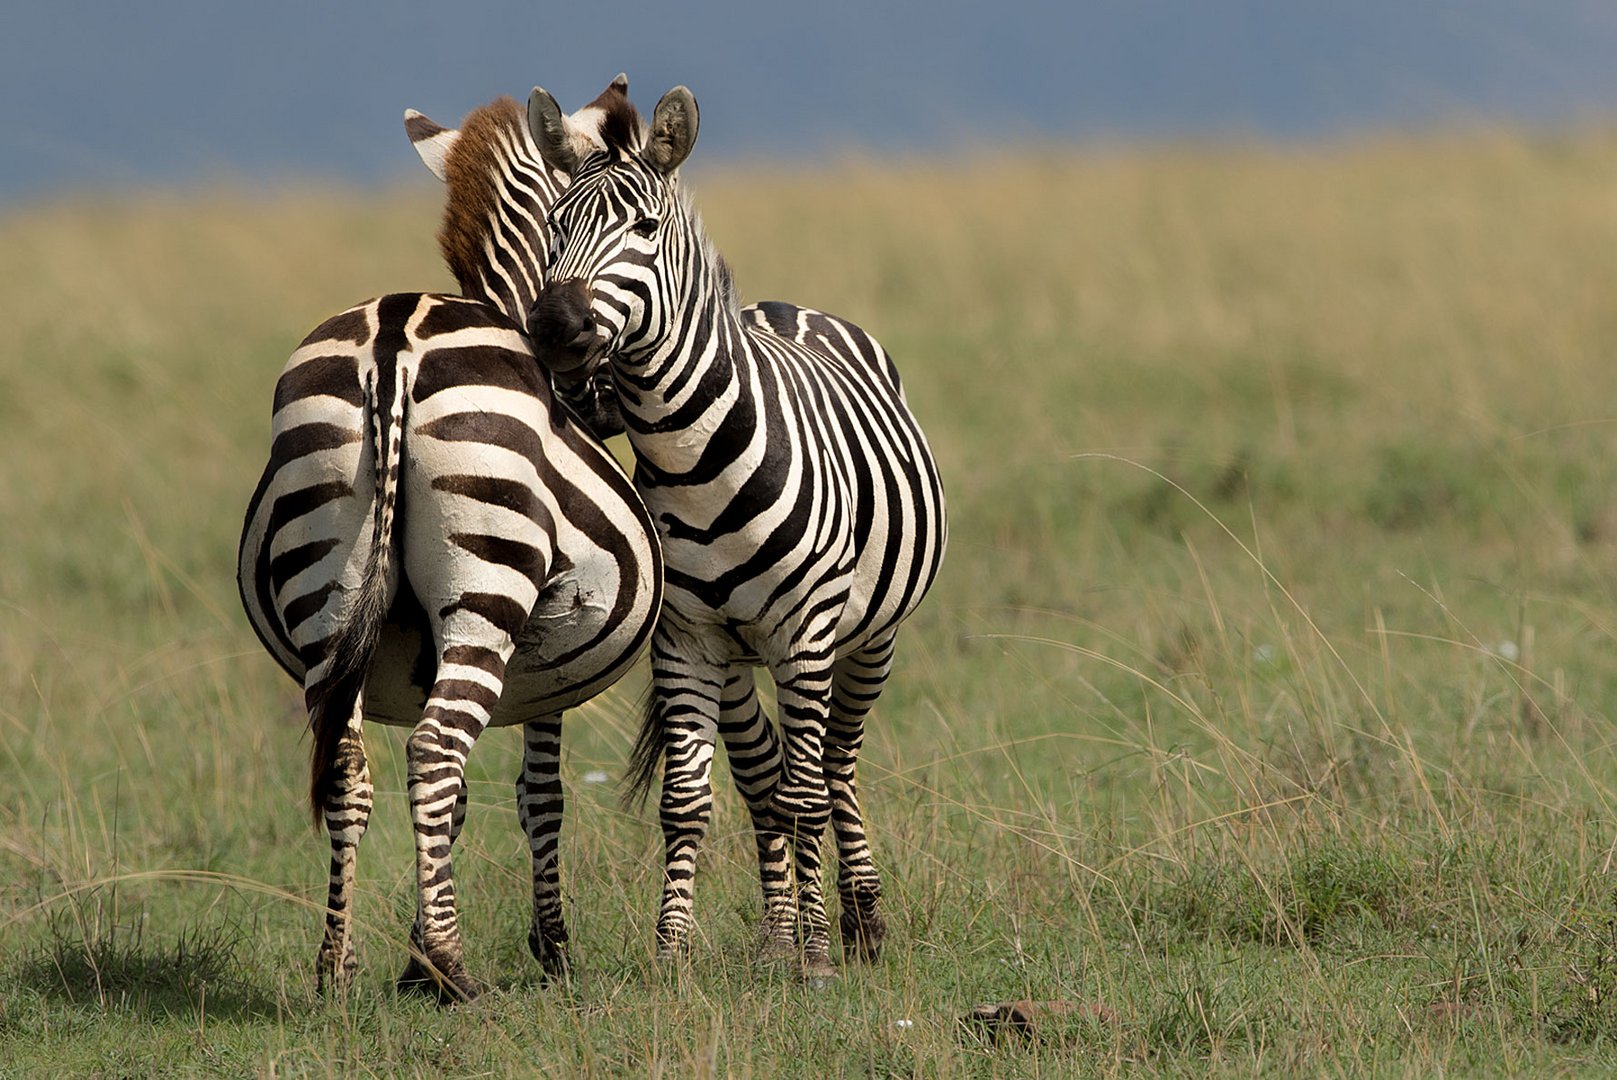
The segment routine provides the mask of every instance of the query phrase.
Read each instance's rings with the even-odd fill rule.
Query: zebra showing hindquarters
[[[667,567],[665,606],[652,641],[654,697],[637,752],[642,785],[663,756],[662,816],[667,869],[657,936],[664,954],[682,948],[690,929],[694,860],[710,814],[714,736],[726,713],[755,712],[751,668],[765,665],[777,689],[784,749],[770,748],[766,722],[746,763],[754,815],[774,835],[760,841],[768,953],[801,947],[805,974],[831,973],[829,925],[820,884],[819,837],[828,817],[837,836],[843,948],[873,958],[885,931],[876,907],[881,886],[862,827],[854,775],[865,719],[890,673],[897,624],[915,608],[937,573],[946,542],[943,494],[935,464],[885,351],[863,330],[824,314],[776,302],[738,311],[728,274],[674,176],[697,137],[697,107],[683,86],[666,94],[655,111],[649,139],[632,146],[606,138],[604,150],[579,155],[552,98],[535,89],[528,115],[544,159],[573,177],[552,210],[553,258],[529,327],[547,364],[553,347],[584,343],[608,358],[636,463],[636,485],[657,523]],[[785,859],[788,836],[795,859],[796,896]]]
[[[355,854],[370,817],[372,794],[361,734],[362,719],[413,728],[407,743],[408,785],[415,840],[418,903],[410,959],[399,984],[462,999],[475,993],[462,959],[449,857],[467,808],[464,768],[470,748],[486,725],[525,725],[517,808],[533,855],[533,913],[528,944],[548,974],[568,962],[556,860],[563,796],[558,772],[561,712],[609,687],[643,649],[660,605],[662,562],[649,517],[611,455],[557,402],[521,328],[503,309],[528,303],[542,285],[534,254],[549,244],[544,214],[566,180],[538,159],[519,105],[505,98],[473,113],[459,132],[407,113],[406,126],[424,161],[449,185],[441,247],[462,286],[473,298],[421,293],[390,294],[331,317],[307,337],[286,365],[275,390],[270,460],[248,507],[239,553],[238,582],[248,618],[271,655],[303,686],[313,734],[310,798],[330,833],[332,856],[326,931],[316,962],[320,985],[347,985],[356,967],[351,925]],[[601,99],[572,118],[580,131]]]

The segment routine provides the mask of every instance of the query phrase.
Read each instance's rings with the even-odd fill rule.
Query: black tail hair
[[[374,546],[356,604],[348,619],[330,641],[328,655],[332,660],[324,678],[306,693],[312,736],[310,772],[310,804],[315,826],[319,828],[324,811],[328,809],[336,777],[335,767],[339,748],[368,673],[386,611],[385,575]],[[376,543],[385,539],[377,535]]]
[[[658,768],[664,757],[663,732],[655,693],[648,687],[643,700],[643,714],[642,723],[631,752],[626,777],[628,784],[623,796],[623,802],[635,806],[643,805],[658,774]]]
[[[365,682],[387,612],[389,564],[396,523],[404,508],[400,478],[403,462],[394,462],[393,425],[402,430],[405,389],[402,378],[394,396],[398,417],[380,415],[375,384],[367,380],[364,407],[375,452],[374,483],[375,496],[371,547],[355,602],[345,623],[329,638],[325,654],[330,664],[322,680],[305,691],[312,735],[310,774],[310,804],[315,826],[319,828],[324,811],[329,808],[335,780],[339,747]],[[390,493],[395,505],[387,505]]]

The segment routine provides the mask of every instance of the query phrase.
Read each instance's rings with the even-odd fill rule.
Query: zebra
[[[665,876],[657,927],[658,953],[675,956],[689,944],[695,859],[709,819],[715,734],[727,717],[754,712],[753,669],[765,666],[777,689],[781,745],[773,746],[763,723],[739,771],[760,837],[764,955],[795,957],[810,979],[835,975],[820,875],[819,838],[828,819],[837,842],[841,942],[848,956],[876,959],[886,930],[878,908],[882,884],[865,835],[854,776],[866,718],[891,672],[897,627],[916,607],[936,577],[948,540],[943,491],[936,464],[886,351],[864,330],[830,315],[778,301],[738,308],[732,280],[675,176],[695,142],[699,113],[692,93],[680,86],[662,98],[640,145],[615,141],[584,155],[569,140],[553,98],[536,88],[528,115],[544,160],[573,178],[551,210],[552,250],[545,286],[528,324],[541,359],[561,370],[578,363],[578,345],[609,365],[635,460],[635,484],[657,524],[666,563],[666,600],[652,640],[653,696],[633,757],[635,787],[645,792],[661,759]]]
[[[238,587],[249,621],[269,653],[302,687],[312,730],[310,799],[330,835],[331,859],[325,930],[315,963],[319,990],[346,988],[356,971],[352,910],[356,850],[369,821],[373,794],[363,745],[362,720],[410,728],[407,755],[418,899],[410,959],[397,985],[452,1001],[477,993],[463,960],[449,856],[466,813],[465,760],[484,727],[523,724],[525,742],[516,803],[532,854],[533,906],[528,945],[548,977],[568,969],[568,935],[561,906],[557,848],[564,800],[559,775],[561,713],[610,686],[645,649],[661,600],[663,564],[650,517],[612,455],[556,399],[518,320],[511,318],[541,290],[546,211],[567,180],[538,159],[521,106],[506,97],[472,112],[458,131],[409,111],[405,127],[423,161],[448,187],[439,246],[466,295],[390,293],[329,318],[302,340],[275,385],[270,458],[247,508],[238,556]],[[621,76],[567,128],[587,144],[591,126],[627,88]]]

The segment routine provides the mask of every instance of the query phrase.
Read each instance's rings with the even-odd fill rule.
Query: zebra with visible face
[[[572,184],[552,208],[553,256],[529,327],[543,359],[562,371],[578,363],[576,345],[608,359],[636,464],[636,485],[658,525],[667,567],[665,606],[652,641],[654,698],[637,752],[642,785],[663,758],[662,816],[667,873],[657,932],[663,953],[681,948],[692,923],[691,891],[696,855],[710,815],[713,741],[726,699],[751,690],[751,668],[764,665],[775,682],[784,745],[776,767],[752,774],[754,813],[772,835],[761,843],[767,951],[801,948],[805,974],[831,973],[829,925],[820,884],[819,837],[828,818],[837,836],[843,948],[870,957],[878,952],[884,927],[877,909],[881,883],[863,829],[854,773],[865,721],[890,672],[897,626],[919,603],[939,568],[947,539],[943,493],[936,466],[886,352],[863,330],[821,313],[777,302],[738,311],[728,274],[674,176],[697,137],[697,103],[683,86],[665,95],[655,111],[649,139],[636,146],[607,139],[604,151],[578,154],[552,98],[537,89],[530,99],[530,124],[545,161],[572,174]],[[786,863],[787,838],[795,860],[796,895]]]
[[[559,763],[561,713],[609,687],[644,648],[660,603],[663,567],[649,516],[611,455],[556,400],[517,320],[541,289],[547,210],[567,180],[537,157],[520,105],[503,98],[472,113],[459,131],[444,128],[411,111],[405,126],[423,160],[448,186],[440,247],[467,296],[413,293],[387,295],[328,319],[292,355],[275,388],[270,459],[246,512],[237,579],[248,618],[271,655],[303,686],[312,729],[311,801],[329,831],[332,850],[326,928],[316,965],[320,985],[346,986],[355,970],[352,913],[355,855],[373,804],[361,720],[408,727],[408,785],[415,840],[418,907],[402,987],[432,990],[445,999],[470,997],[475,989],[463,963],[449,856],[466,811],[465,761],[484,727],[524,724],[524,757],[516,798],[534,862],[530,948],[549,974],[568,962],[556,856],[563,805]],[[585,146],[601,117],[626,101],[622,77],[566,127]]]

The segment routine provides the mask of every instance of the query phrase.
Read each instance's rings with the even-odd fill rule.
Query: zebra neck
[[[503,260],[492,260],[478,269],[478,278],[461,282],[463,295],[493,307],[509,318],[519,326],[525,326],[527,315],[542,286],[542,275],[529,267]]]
[[[542,284],[549,239],[545,216],[562,187],[539,158],[528,137],[526,123],[513,101],[493,125],[481,124],[473,134],[463,135],[455,156],[461,165],[450,172],[444,220],[438,235],[440,249],[464,296],[495,308],[522,326]]]
[[[710,295],[683,325],[676,325],[641,365],[618,365],[619,403],[637,462],[652,485],[699,482],[713,477],[751,441],[756,416],[755,381],[752,377],[740,322],[717,295]]]

